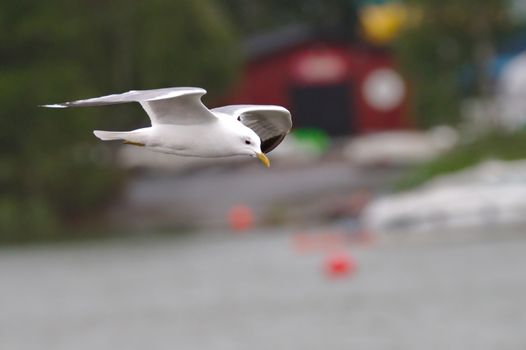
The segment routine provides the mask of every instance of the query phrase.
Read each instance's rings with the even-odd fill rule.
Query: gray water
[[[302,349],[526,349],[526,237],[518,235],[497,240],[473,239],[457,242],[443,241],[393,243],[351,247],[350,251],[359,263],[358,272],[348,278],[333,280],[323,275],[324,253],[299,254],[291,247],[291,231],[285,232],[264,232],[243,236],[209,233],[182,239],[169,238],[139,239],[0,249],[0,349],[14,349]]]

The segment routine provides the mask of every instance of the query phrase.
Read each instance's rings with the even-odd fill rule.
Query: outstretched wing
[[[207,92],[204,89],[191,87],[175,87],[149,90],[134,90],[120,94],[115,94],[93,98],[43,106],[43,107],[58,108],[96,106],[127,103],[130,102],[139,102],[147,113],[150,118],[152,125],[157,124],[195,124],[209,122],[216,119],[215,115],[202,103],[201,98]]]
[[[289,132],[292,126],[291,115],[289,111],[283,107],[271,105],[230,105],[213,109],[212,112],[217,112],[227,114],[237,119],[246,126],[252,129],[261,139],[261,152],[266,153],[271,151],[281,143],[284,138]]]

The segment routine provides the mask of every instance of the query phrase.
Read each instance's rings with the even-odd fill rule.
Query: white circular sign
[[[405,94],[405,85],[403,80],[399,73],[390,68],[381,68],[375,70],[367,76],[363,84],[362,90],[366,103],[375,109],[382,111],[388,111],[397,107],[401,104]]]

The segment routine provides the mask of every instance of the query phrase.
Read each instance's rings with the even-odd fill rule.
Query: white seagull
[[[95,136],[102,140],[122,140],[128,144],[145,147],[154,151],[184,156],[203,157],[223,157],[245,155],[256,157],[267,167],[271,164],[266,155],[278,145],[290,131],[292,124],[290,112],[283,107],[272,105],[232,105],[216,108],[210,110],[202,103],[201,98],[207,91],[203,89],[192,87],[175,87],[160,89],[134,91],[81,100],[48,105],[42,107],[57,108],[95,106],[133,102],[139,102],[151,119],[151,126],[130,131],[108,131],[94,130]]]

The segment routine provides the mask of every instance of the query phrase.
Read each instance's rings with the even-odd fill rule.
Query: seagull
[[[174,87],[169,88],[146,90],[132,90],[124,93],[41,106],[51,108],[60,108],[94,106],[139,102],[150,118],[151,126],[130,131],[111,131],[93,130],[94,135],[103,141],[122,140],[126,144],[143,147],[155,151],[183,156],[212,158],[245,155],[258,158],[267,168],[271,163],[265,154],[276,148],[290,131],[292,124],[290,112],[284,107],[273,105],[231,105],[209,109],[201,102],[201,97],[207,93],[205,89],[194,87]]]

